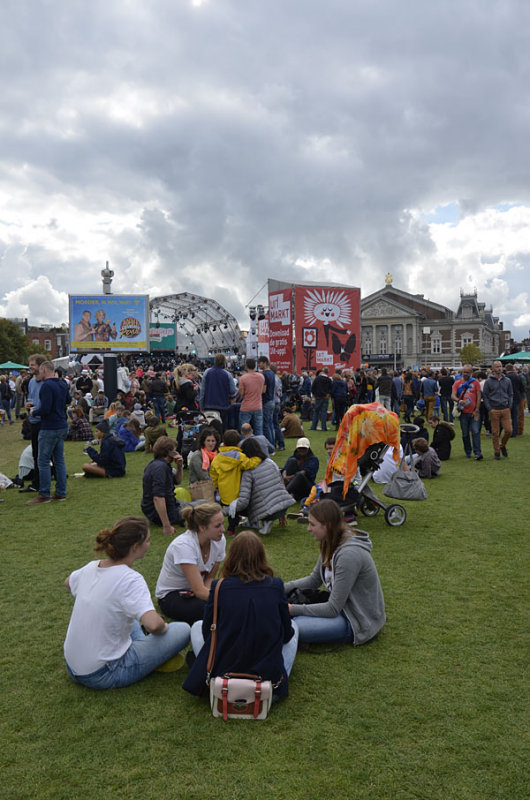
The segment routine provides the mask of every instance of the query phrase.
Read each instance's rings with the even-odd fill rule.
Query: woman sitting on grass
[[[93,437],[92,429],[89,422],[86,418],[84,411],[80,406],[76,406],[72,412],[72,421],[69,428],[68,435],[68,439],[75,441],[90,441]]]
[[[144,450],[145,446],[145,438],[142,434],[139,422],[134,418],[130,418],[125,424],[121,425],[117,434],[120,439],[125,443],[125,452],[130,452]]]
[[[100,453],[91,446],[86,448],[85,453],[91,458],[91,462],[82,465],[83,472],[85,473],[85,477],[106,477],[110,478],[121,477],[125,476],[126,466],[126,461],[124,453],[124,444],[123,440],[111,434],[108,421],[104,420],[96,426],[96,436],[100,443]]]
[[[133,563],[145,555],[150,545],[149,523],[143,518],[127,517],[116,523],[111,530],[104,529],[97,535],[95,552],[104,551],[108,557],[90,562],[82,568],[71,573],[65,582],[75,601],[64,645],[64,654],[69,675],[76,682],[95,689],[120,688],[136,682],[171,659],[189,643],[190,627],[182,622],[166,623],[154,609],[149,590],[143,576],[133,569]],[[150,632],[146,637],[141,626]]]
[[[294,662],[297,648],[297,632],[291,623],[282,580],[273,576],[273,572],[267,561],[264,546],[253,531],[241,531],[234,540],[222,568],[223,583],[219,589],[216,655],[212,674],[216,676],[229,672],[258,674],[265,680],[271,680],[275,686],[274,697],[288,696],[288,678]],[[205,692],[206,667],[209,655],[214,594],[216,582],[211,587],[203,619],[195,623],[192,629],[192,646],[196,659],[183,685],[184,690],[198,696]]]
[[[205,604],[209,594],[211,584],[225,555],[226,549],[226,542],[224,534],[224,518],[221,507],[216,503],[203,503],[194,507],[189,506],[181,510],[182,515],[187,525],[187,530],[173,540],[167,549],[156,586],[155,592],[161,611],[170,618],[184,621],[190,624],[202,618]]]
[[[210,471],[211,463],[217,454],[221,439],[217,430],[213,427],[205,426],[199,433],[197,444],[197,449],[188,456],[189,482],[191,484],[198,481],[207,480],[211,480]]]
[[[433,478],[439,475],[441,470],[441,462],[435,450],[429,446],[427,441],[422,438],[416,438],[411,442],[417,457],[414,459],[413,466],[418,473],[420,478],[427,479]]]
[[[235,513],[248,516],[250,526],[255,527],[259,525],[258,532],[263,535],[269,534],[272,528],[274,520],[282,518],[287,510],[295,501],[285,488],[279,468],[274,462],[263,453],[257,440],[250,436],[241,446],[242,451],[248,458],[257,457],[262,460],[255,468],[242,473],[239,496],[235,503]]]
[[[301,642],[317,643],[328,642],[341,642],[361,645],[373,638],[382,628],[386,619],[383,595],[375,564],[371,556],[372,544],[367,533],[360,530],[353,531],[346,525],[341,509],[335,501],[326,499],[310,507],[308,518],[308,529],[320,546],[320,554],[313,572],[309,576],[286,583],[285,588],[288,597],[292,590],[315,590],[325,585],[327,592],[322,595],[324,602],[306,604],[294,602],[289,604],[290,613],[296,620]]]

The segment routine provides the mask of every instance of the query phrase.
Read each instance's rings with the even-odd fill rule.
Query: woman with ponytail
[[[95,551],[106,553],[106,558],[90,562],[80,569],[72,572],[65,582],[75,601],[64,645],[64,652],[68,674],[76,682],[95,689],[119,688],[135,683],[171,659],[189,643],[191,629],[184,622],[168,623],[155,611],[147,585],[143,577],[132,568],[134,562],[144,557],[150,545],[150,530],[146,520],[138,517],[126,517],[116,523],[111,530],[106,529],[97,534]],[[146,636],[141,626],[149,632]]]
[[[173,540],[167,549],[155,590],[155,594],[162,612],[172,619],[185,621],[190,624],[202,618],[205,604],[210,592],[210,587],[225,556],[226,544],[224,533],[224,517],[221,507],[216,503],[204,503],[195,507],[189,506],[181,511],[188,529]]]

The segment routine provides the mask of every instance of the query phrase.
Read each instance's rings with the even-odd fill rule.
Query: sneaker
[[[51,497],[46,497],[39,493],[38,492],[37,496],[26,502],[26,505],[38,505],[51,502]]]
[[[495,453],[494,456],[495,460],[500,460],[501,458],[500,453]]]
[[[480,461],[483,460],[483,455],[481,454],[477,454],[479,455],[475,455],[475,459],[476,461]]]
[[[508,453],[506,448],[505,446],[501,446],[501,452],[503,457],[508,457]]]
[[[177,671],[182,668],[185,662],[185,657],[181,653],[177,653],[177,654],[156,668],[155,672],[173,672]]]
[[[19,493],[24,493],[37,492],[37,489],[31,485],[19,490]]]
[[[236,532],[237,531],[229,529],[226,531],[226,535],[229,537],[231,537],[235,536]]]
[[[52,496],[52,500],[57,501],[64,501],[66,500],[66,496],[59,495],[55,493]]]
[[[258,532],[262,535],[266,535],[270,534],[271,531],[273,526],[273,520],[267,520],[269,521],[264,521],[260,527],[258,528]]]

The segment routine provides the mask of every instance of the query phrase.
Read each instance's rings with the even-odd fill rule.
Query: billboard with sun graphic
[[[352,369],[360,365],[360,288],[320,286],[295,286],[295,317],[296,371],[312,370],[330,367],[330,373],[336,369]]]

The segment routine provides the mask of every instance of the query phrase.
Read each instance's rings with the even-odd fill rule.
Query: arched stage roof
[[[166,322],[174,322],[177,333],[177,349],[181,352],[186,351],[190,352],[195,351],[198,356],[204,358],[218,352],[223,352],[228,355],[244,354],[246,346],[244,338],[235,317],[214,300],[186,292],[178,294],[152,298],[150,302],[151,324]]]

